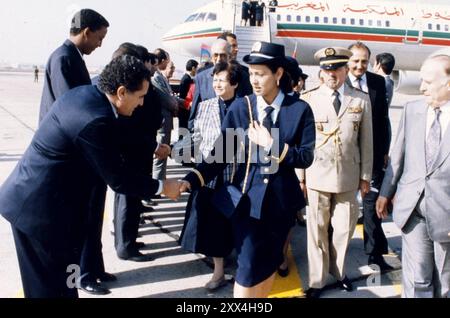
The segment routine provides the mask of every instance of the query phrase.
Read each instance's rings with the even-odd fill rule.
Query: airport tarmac
[[[108,285],[112,293],[101,298],[139,298],[143,297],[160,298],[232,298],[232,283],[214,293],[207,292],[203,286],[209,279],[212,272],[209,260],[200,255],[191,254],[180,249],[177,242],[183,224],[186,195],[177,203],[166,199],[159,200],[154,212],[146,212],[147,223],[141,226],[139,240],[148,244],[141,252],[151,254],[156,260],[145,263],[138,263],[119,260],[115,253],[112,233],[112,208],[111,193],[109,193],[106,207],[103,237],[103,250],[106,270],[117,275],[118,281]],[[33,74],[0,73],[0,185],[6,179],[26,149],[37,127],[40,98],[42,90],[42,74],[40,83],[33,83]],[[357,289],[350,293],[335,288],[330,278],[330,285],[322,296],[326,298],[358,298],[401,297],[401,272],[400,267],[401,239],[399,231],[390,219],[384,222],[383,226],[389,242],[390,254],[386,256],[387,262],[394,266],[396,270],[380,275],[366,265],[367,257],[363,251],[362,227],[358,226],[353,239],[350,244],[347,261],[348,275]],[[295,226],[290,251],[290,275],[286,278],[277,277],[271,296],[277,298],[304,297],[303,291],[307,286],[306,227]],[[23,298],[20,275],[11,230],[8,222],[0,217],[0,298]],[[402,107],[406,101],[420,98],[417,96],[395,95],[390,112],[393,132],[396,132],[401,113]],[[178,178],[183,176],[190,170],[171,162],[168,173],[170,178]],[[226,272],[232,275],[235,268],[232,256],[226,265]],[[100,298],[81,292],[81,298]]]

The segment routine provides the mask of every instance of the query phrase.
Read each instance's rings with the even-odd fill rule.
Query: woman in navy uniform
[[[224,258],[231,253],[233,246],[233,239],[231,235],[231,222],[213,206],[211,202],[215,189],[222,186],[224,182],[230,181],[231,174],[229,167],[219,176],[205,186],[192,193],[187,204],[184,226],[180,238],[180,243],[183,248],[194,253],[198,253],[213,257],[214,263],[214,272],[210,281],[204,287],[211,291],[221,287],[227,283],[224,273]],[[205,101],[199,104],[199,108],[194,123],[194,132],[193,139],[199,143],[199,148],[203,158],[207,158],[214,147],[215,141],[221,134],[221,125],[229,108],[235,99],[237,86],[240,80],[240,66],[235,63],[219,62],[213,69],[213,87],[217,97]]]
[[[245,56],[244,61],[249,64],[250,78],[255,94],[248,97],[238,99],[231,105],[222,125],[222,140],[235,136],[238,130],[248,130],[248,134],[234,147],[224,146],[224,162],[203,163],[186,176],[180,190],[195,190],[203,186],[223,171],[227,164],[233,162],[237,149],[243,149],[245,157],[236,164],[232,185],[227,188],[234,203],[239,202],[236,207],[222,212],[228,214],[231,221],[234,243],[237,253],[238,266],[235,279],[234,296],[238,298],[267,297],[271,289],[277,268],[283,261],[283,247],[290,229],[295,221],[296,211],[305,206],[305,201],[295,173],[295,168],[309,167],[313,161],[315,142],[315,131],[313,114],[308,104],[285,94],[289,89],[289,77],[284,73],[285,57],[284,46],[265,42],[256,42],[250,55]],[[225,197],[214,197],[215,204],[228,202]]]

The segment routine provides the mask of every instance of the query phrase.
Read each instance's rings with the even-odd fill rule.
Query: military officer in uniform
[[[352,54],[349,50],[337,47],[320,49],[315,55],[315,59],[319,61],[324,81],[319,87],[305,93],[302,98],[311,105],[315,119],[316,137],[315,158],[313,163],[300,178],[302,189],[306,185],[309,204],[307,221],[308,236],[309,286],[307,297],[318,298],[327,280],[328,272],[338,280],[339,287],[350,292],[353,288],[345,273],[344,265],[347,248],[356,226],[358,215],[356,192],[361,189],[362,196],[369,192],[369,184],[371,179],[373,156],[372,125],[371,111],[369,95],[344,83],[348,72],[347,63]]]

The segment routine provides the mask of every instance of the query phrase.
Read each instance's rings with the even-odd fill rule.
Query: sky
[[[161,46],[161,37],[174,26],[184,21],[191,12],[213,0],[69,0],[3,0],[0,12],[0,63],[22,63],[44,65],[52,51],[62,44],[68,36],[70,21],[74,13],[82,8],[90,8],[99,12],[107,18],[111,25],[107,36],[102,47],[85,57],[86,62],[89,67],[100,67],[109,61],[113,51],[123,42],[129,42],[141,44],[152,50]],[[183,69],[185,62],[190,58],[171,54],[178,69]],[[447,4],[449,0],[432,0],[428,3]],[[385,1],[373,0],[374,4]],[[349,0],[349,4],[359,0]]]
[[[83,8],[91,8],[102,14],[111,24],[102,46],[85,58],[87,65],[93,68],[104,65],[108,62],[115,49],[123,42],[130,42],[143,45],[152,50],[161,46],[161,37],[174,26],[183,22],[192,11],[212,1],[210,0],[72,0],[2,0],[2,6],[0,12],[0,63],[23,63],[41,65],[45,64],[50,54],[68,38],[70,21],[76,11]],[[181,64],[187,62],[187,57],[173,56],[175,63]],[[182,69],[184,65],[177,65],[177,68]]]

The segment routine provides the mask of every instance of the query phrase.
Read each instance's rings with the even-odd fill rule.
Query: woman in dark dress
[[[229,180],[231,175],[227,169],[223,176],[217,177],[206,186],[192,193],[188,202],[183,230],[180,238],[181,246],[186,250],[212,257],[214,261],[214,272],[212,278],[204,287],[211,291],[225,285],[226,281],[224,273],[224,258],[232,252],[233,244],[230,221],[211,204],[211,199],[216,189]],[[217,97],[200,103],[194,123],[194,132],[193,139],[198,142],[203,159],[206,160],[213,148],[216,140],[221,134],[221,125],[229,107],[234,100],[237,87],[240,80],[239,66],[235,63],[229,63],[219,62],[213,70],[213,87]]]
[[[244,0],[242,3],[242,20],[241,25],[246,26],[247,26],[247,23],[250,18],[251,14],[251,7],[250,0]]]

